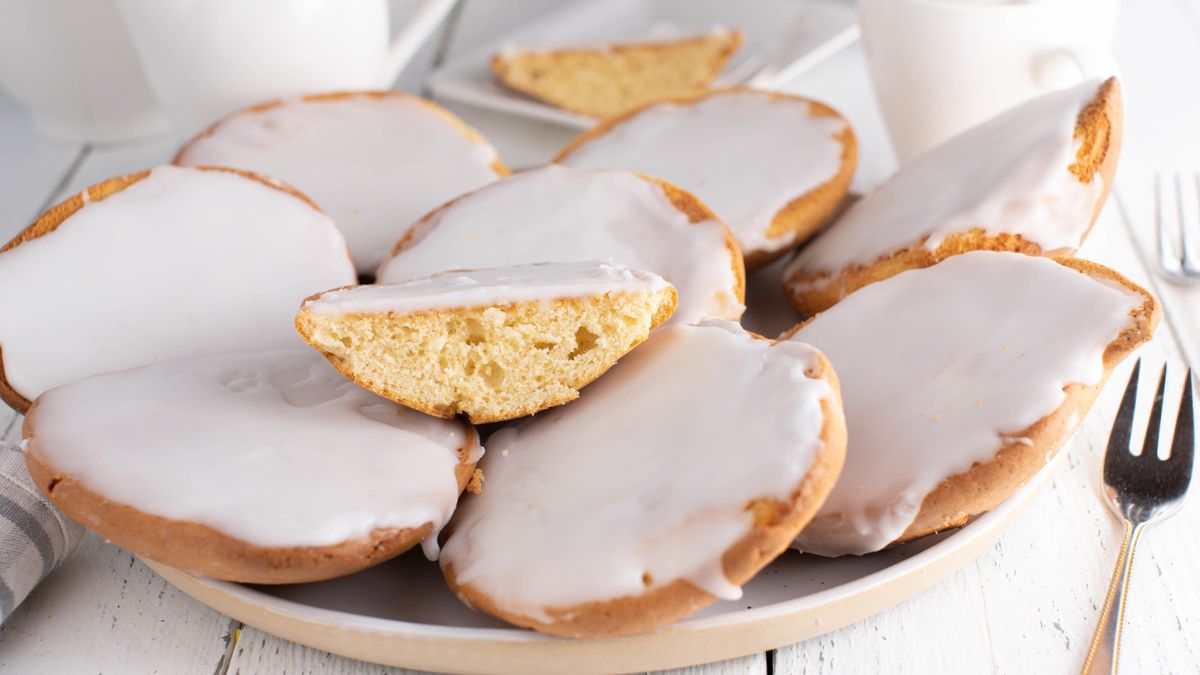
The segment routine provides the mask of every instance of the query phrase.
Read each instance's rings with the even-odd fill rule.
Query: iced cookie
[[[604,260],[660,275],[678,290],[678,305],[671,321],[687,323],[710,318],[738,319],[744,308],[744,268],[740,250],[726,226],[694,196],[662,181],[622,171],[574,169],[553,165],[509,176],[455,200],[422,218],[397,244],[394,256],[378,269],[377,282],[392,283],[450,270],[495,268],[546,262],[561,263]]]
[[[35,482],[57,507],[100,535],[141,556],[199,575],[251,583],[298,583],[346,575],[388,559],[421,542],[435,555],[437,533],[452,513],[482,451],[473,429],[463,422],[436,419],[387,402],[345,380],[318,355],[308,350],[243,353],[167,362],[96,376],[48,392],[37,400],[26,419],[27,463]]]
[[[905,272],[860,290],[796,329],[789,338],[821,348],[837,370],[841,384],[849,437],[846,465],[837,486],[797,541],[797,548],[825,555],[861,554],[961,524],[974,515],[990,510],[1041,469],[1071,436],[1115,365],[1151,336],[1159,314],[1158,304],[1147,292],[1105,267],[1078,259],[1057,260],[984,250],[956,256],[929,268]]]
[[[446,419],[463,412],[475,423],[502,421],[531,414],[578,398],[579,389],[598,377],[671,315],[676,301],[675,290],[660,277],[613,264],[584,262],[440,273],[427,278],[393,284],[360,286],[324,292],[306,301],[296,319],[297,331],[344,375],[383,397]]]
[[[0,250],[0,331],[0,398],[21,412],[43,391],[92,375],[163,360],[236,351],[300,346],[291,325],[297,301],[321,289],[353,283],[356,277],[343,240],[332,221],[299,192],[260,177],[232,170],[161,166],[151,170],[99,183],[53,207]]]
[[[794,342],[776,343],[751,336],[735,324],[716,320],[697,325],[670,325],[660,329],[582,393],[578,401],[497,431],[490,439],[483,492],[464,501],[450,528],[440,561],[449,584],[470,606],[518,625],[561,636],[608,636],[649,631],[720,599],[737,599],[742,585],[786,548],[832,489],[843,461],[845,438],[836,378],[830,365],[816,349]]]
[[[476,132],[446,110],[426,100],[398,92],[343,92],[267,102],[228,116],[198,135],[181,149],[173,162],[180,165],[230,166],[254,171],[287,181],[313,198],[333,219],[345,237],[360,274],[370,274],[388,255],[397,238],[424,214],[452,198],[479,187],[508,173],[493,147]]]
[[[721,217],[738,239],[748,267],[753,268],[783,254],[813,235],[844,199],[857,161],[857,142],[849,123],[835,111],[822,103],[790,95],[747,89],[726,89],[691,94],[649,104],[618,117],[605,120],[570,143],[555,160],[568,166],[625,169],[661,178],[697,195]]]
[[[849,208],[840,219],[803,249],[784,273],[784,283],[796,307],[809,314],[828,308],[856,289],[908,269],[926,267],[955,254],[982,249],[1052,256],[1072,253],[1080,246],[1100,211],[1113,182],[1122,136],[1122,109],[1119,83],[1111,78],[1105,82],[1093,81],[1031,100],[936,147],[904,167],[887,182]]]

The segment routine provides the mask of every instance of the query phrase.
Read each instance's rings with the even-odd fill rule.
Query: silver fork
[[[1200,282],[1200,258],[1195,249],[1195,240],[1200,239],[1200,211],[1190,220],[1186,213],[1183,175],[1177,173],[1174,177],[1174,200],[1172,205],[1164,187],[1164,177],[1160,174],[1155,174],[1155,216],[1158,262],[1161,273],[1171,280],[1187,283]],[[1200,173],[1192,176],[1195,189],[1196,203],[1200,208]],[[1179,240],[1177,252],[1172,245],[1173,240]],[[1173,211],[1175,216],[1173,220],[1167,214]]]
[[[1169,457],[1160,461],[1157,452],[1167,369],[1163,367],[1150,415],[1141,455],[1132,455],[1130,445],[1141,360],[1135,366],[1113,426],[1105,456],[1103,475],[1104,489],[1109,505],[1124,522],[1124,539],[1097,628],[1092,640],[1083,669],[1084,674],[1116,673],[1124,610],[1135,549],[1144,529],[1175,514],[1182,506],[1191,478],[1195,445],[1192,395],[1192,374],[1189,368],[1177,417]]]

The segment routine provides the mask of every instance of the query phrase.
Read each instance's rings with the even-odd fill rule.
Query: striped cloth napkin
[[[16,444],[0,443],[0,623],[4,622],[33,589],[43,579],[64,559],[80,540],[84,532],[83,527],[68,518],[51,504],[35,486],[27,470],[23,451]]]

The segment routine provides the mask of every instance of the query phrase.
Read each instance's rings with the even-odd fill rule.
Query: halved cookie
[[[399,92],[367,92],[319,94],[259,104],[224,118],[185,144],[173,161],[178,165],[230,166],[255,171],[287,181],[313,198],[332,218],[345,237],[359,274],[370,274],[388,255],[397,238],[424,214],[452,198],[509,173],[492,146],[475,131],[445,109],[424,99]]]
[[[674,289],[660,277],[611,263],[587,262],[532,265],[495,269],[439,273],[427,278],[393,284],[361,286],[324,292],[306,300],[296,318],[298,333],[347,377],[379,395],[430,414],[448,418],[464,412],[475,424],[513,419],[576,399],[580,389],[601,375],[671,315],[677,301]]]
[[[703,88],[722,70],[729,59],[741,46],[743,35],[741,31],[716,28],[706,33],[673,37],[651,37],[607,44],[553,47],[547,48],[510,45],[493,55],[490,68],[506,86],[563,109],[600,117],[618,114],[651,100]]]
[[[386,560],[422,541],[433,558],[438,531],[451,515],[482,451],[473,428],[463,422],[432,418],[385,401],[345,380],[318,355],[308,350],[244,353],[166,362],[97,376],[47,392],[38,399],[26,417],[27,463],[37,485],[58,508],[100,535],[141,556],[200,575],[250,583],[297,583],[342,576]]]
[[[418,278],[448,270],[497,268],[535,263],[609,260],[640,270],[656,273],[676,287],[679,305],[670,321],[688,323],[710,318],[738,319],[744,308],[744,266],[738,245],[725,225],[694,196],[666,182],[622,171],[575,169],[552,165],[512,175],[461,197],[425,216],[397,243],[393,257],[379,268],[376,282],[389,283]]]
[[[1122,105],[1118,80],[1094,81],[1036,98],[949,140],[901,168],[895,176],[849,208],[844,215],[800,252],[784,273],[784,285],[797,308],[809,314],[824,310],[859,288],[905,270],[929,266],[947,257],[972,250],[1014,251],[1034,255],[1070,255],[1080,246],[1101,210],[1115,175],[1122,134]]]
[[[1159,305],[1149,293],[1107,268],[1083,260],[1057,260],[985,250],[958,255],[926,269],[908,271],[860,290],[781,338],[814,345],[825,353],[839,373],[850,440],[845,468],[835,490],[797,541],[797,548],[824,555],[861,554],[965,523],[969,517],[992,509],[1040,470],[1072,435],[1114,367],[1137,346],[1150,339],[1159,317]]]
[[[162,167],[105,181],[53,207],[0,250],[0,342],[0,398],[21,412],[43,391],[92,375],[164,360],[234,351],[300,346],[290,325],[296,301],[320,289],[354,283],[356,276],[343,238],[330,219],[298,191],[267,179],[235,169]]]
[[[843,463],[845,436],[836,376],[824,356],[808,345],[755,338],[731,322],[715,320],[698,325],[670,325],[659,329],[571,404],[498,431],[490,438],[484,490],[463,502],[439,559],[449,584],[470,606],[521,626],[560,636],[609,636],[649,631],[718,600],[740,598],[740,587],[787,547],[831,490]]]
[[[838,207],[847,192],[857,162],[857,143],[849,123],[833,109],[819,102],[785,94],[747,89],[726,89],[688,94],[653,102],[618,117],[605,120],[567,145],[554,161],[575,167],[624,169],[659,177],[699,196],[721,217],[738,239],[749,269],[762,265],[811,237]]]

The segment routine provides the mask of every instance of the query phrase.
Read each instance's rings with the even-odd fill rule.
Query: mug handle
[[[1047,50],[1035,56],[1032,69],[1035,83],[1043,89],[1050,89],[1064,86],[1075,81],[1083,81],[1119,75],[1119,68],[1110,51],[1090,44]],[[1073,78],[1066,72],[1072,72]]]
[[[392,41],[382,69],[382,89],[391,87],[403,69],[412,59],[433,32],[456,5],[458,0],[424,0],[419,6],[414,16],[397,33]]]

